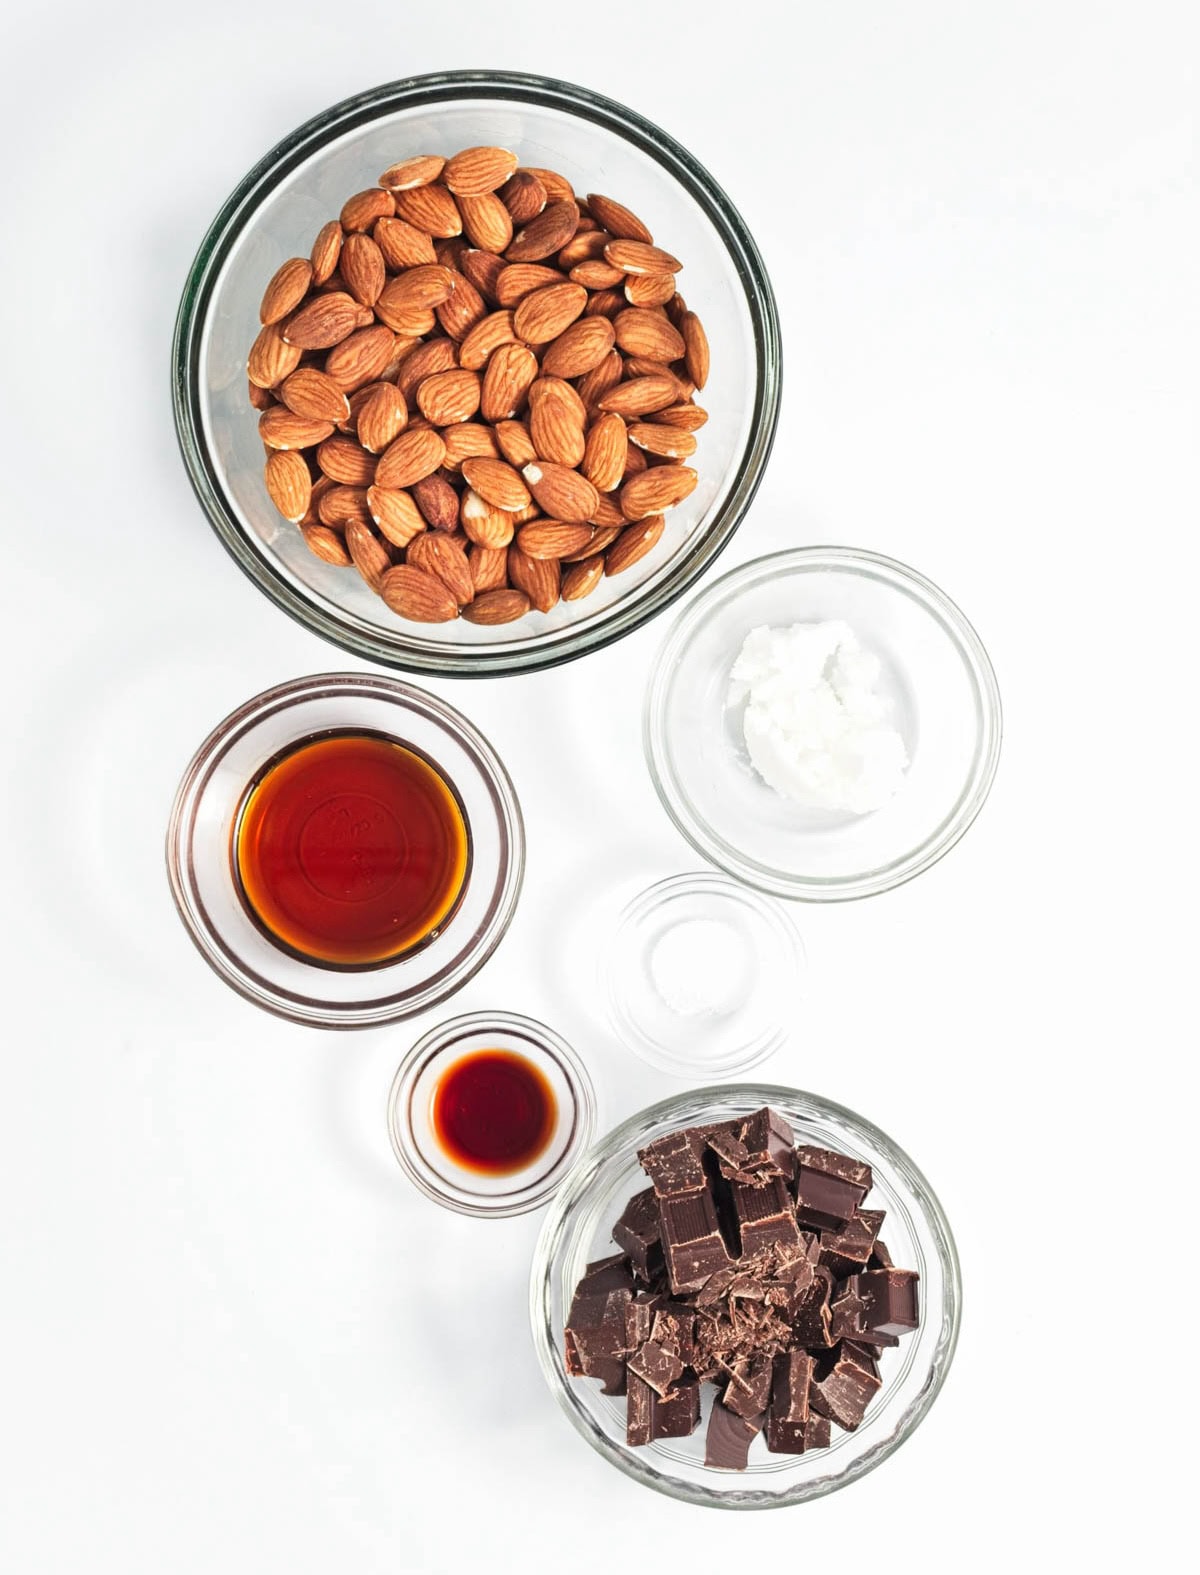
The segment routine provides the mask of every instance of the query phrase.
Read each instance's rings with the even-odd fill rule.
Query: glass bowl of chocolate
[[[524,863],[523,821],[511,781],[492,747],[465,718],[444,702],[387,676],[346,673],[302,677],[255,696],[217,726],[193,756],[176,794],[167,837],[168,873],[178,912],[198,949],[224,981],[255,1004],[297,1022],[336,1028],[369,1027],[415,1015],[451,995],[483,965],[508,929],[521,887]]]
[[[546,1381],[573,1425],[599,1453],[638,1482],[688,1502],[733,1509],[763,1509],[805,1502],[847,1485],[879,1465],[912,1434],[935,1400],[952,1362],[960,1321],[961,1291],[956,1248],[942,1209],[922,1173],[888,1136],[857,1114],[809,1093],[766,1084],[703,1088],[656,1104],[622,1124],[585,1155],[552,1201],[536,1251],[529,1292],[534,1341]]]

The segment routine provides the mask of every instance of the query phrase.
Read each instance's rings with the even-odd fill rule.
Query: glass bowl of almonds
[[[459,72],[405,79],[343,102],[299,127],[245,177],[207,233],[184,289],[172,354],[176,426],[191,482],[216,532],[240,566],[276,604],[322,637],[373,663],[428,673],[479,675],[533,670],[577,657],[643,625],[695,583],[727,543],[751,503],[773,442],[780,396],[779,326],[772,292],[752,237],[714,179],[670,137],[632,111],[580,87],[513,73]]]

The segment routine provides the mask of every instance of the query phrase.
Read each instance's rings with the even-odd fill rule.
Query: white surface
[[[1195,9],[1186,3],[637,8],[632,37],[621,12],[514,4],[166,7],[33,7],[6,23],[3,62],[4,639],[9,713],[4,917],[8,1018],[0,1110],[1,1568],[29,1573],[605,1571],[669,1547],[673,1569],[728,1567],[746,1539],[830,1569],[851,1537],[881,1537],[897,1570],[1134,1569],[1191,1531],[1180,1461],[1196,1414],[1171,1398],[1196,1364],[1191,1320],[1197,1179],[1179,1160],[1194,1042],[1194,881],[1197,336]],[[571,1431],[540,1382],[525,1327],[525,1277],[538,1219],[486,1224],[443,1216],[405,1184],[389,1151],[383,1105],[396,1062],[429,1020],[354,1038],[309,1032],[256,1014],[210,975],[175,921],[162,869],[162,828],[175,779],[202,733],[247,694],[292,674],[348,663],[266,604],[223,553],[195,505],[175,451],[167,391],[168,336],[187,265],[212,212],[251,163],[308,114],[379,79],[444,66],[490,64],[551,72],[607,90],[668,127],[725,183],[758,238],[780,296],[787,369],[782,427],[766,485],[726,564],[798,541],[861,544],[908,560],[958,599],[991,649],[1007,704],[1007,747],[991,802],[960,848],[910,887],[857,905],[801,911],[812,993],[799,1041],[761,1072],[842,1099],[891,1131],[928,1171],[959,1235],[967,1308],[956,1366],[933,1414],[894,1461],[845,1495],[752,1524],[659,1500],[610,1470]],[[695,861],[658,808],[641,761],[636,698],[665,624],[580,664],[520,682],[435,686],[483,725],[511,766],[530,824],[529,886],[509,940],[448,1012],[497,1005],[546,1018],[586,1053],[599,1086],[604,1126],[675,1087],[610,1041],[582,980],[609,904]],[[1053,1296],[1050,1340],[1036,1299]]]

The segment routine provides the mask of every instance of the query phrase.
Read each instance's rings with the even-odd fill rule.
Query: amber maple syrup
[[[379,733],[348,732],[324,733],[297,742],[269,763],[247,789],[233,835],[233,864],[241,897],[253,919],[278,946],[302,958],[330,968],[357,969],[382,966],[429,942],[450,919],[465,889],[470,863],[470,839],[465,813],[452,786],[423,755]]]
[[[504,1049],[488,1049],[469,1053],[453,1063],[439,1079],[432,1098],[431,1123],[438,1142],[451,1159],[464,1168],[494,1176],[511,1174],[532,1164],[548,1147],[555,1129],[558,1111],[554,1093],[541,1070],[524,1056]]]

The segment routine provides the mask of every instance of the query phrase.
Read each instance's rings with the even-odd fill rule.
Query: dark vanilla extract
[[[240,895],[255,922],[283,949],[324,966],[351,969],[381,966],[427,943],[450,918],[464,890],[470,863],[469,833],[463,810],[452,787],[424,757],[383,734],[361,732],[322,734],[299,742],[268,764],[248,789],[234,830],[233,862]]]
[[[517,1053],[499,1049],[471,1052],[452,1064],[438,1081],[433,1098],[431,1118],[435,1137],[449,1157],[466,1169],[495,1176],[511,1174],[532,1164],[545,1150],[553,1137],[557,1114],[556,1098],[545,1076],[532,1062]]]

